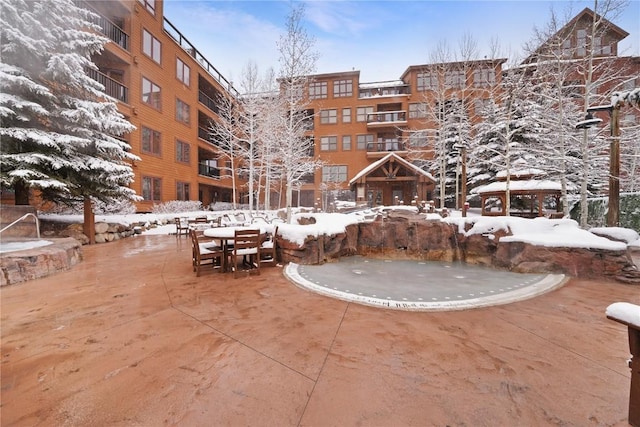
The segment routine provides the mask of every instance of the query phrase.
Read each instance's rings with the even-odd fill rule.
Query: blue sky
[[[305,30],[317,40],[315,46],[320,55],[317,65],[317,73],[360,70],[360,82],[368,82],[398,79],[408,66],[428,63],[430,53],[442,39],[454,50],[465,33],[477,40],[481,56],[488,55],[491,38],[500,40],[502,57],[515,58],[522,57],[524,43],[532,39],[534,26],[543,27],[548,21],[552,7],[561,18],[568,14],[572,17],[586,7],[593,8],[593,1],[364,1],[306,1]],[[250,61],[256,62],[261,73],[272,67],[277,71],[279,56],[276,43],[282,33],[290,7],[290,1],[221,1],[165,0],[164,14],[226,78],[232,81],[239,81],[244,66]],[[640,0],[631,0],[622,15],[612,21],[631,34],[620,45],[624,55],[640,56]]]

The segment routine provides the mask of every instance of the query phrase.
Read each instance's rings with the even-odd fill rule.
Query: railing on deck
[[[97,18],[91,18],[90,21],[100,27],[103,34],[125,50],[129,51],[129,35],[124,30],[101,14],[86,1],[77,1],[76,4],[80,7],[89,10],[97,15]]]
[[[128,103],[128,88],[121,83],[96,70],[88,69],[87,72],[88,76],[102,84],[105,88],[105,93],[110,96],[124,103]]]
[[[238,98],[239,94],[232,84],[189,42],[171,22],[164,18],[164,31],[171,37],[190,55],[217,81],[234,96]]]

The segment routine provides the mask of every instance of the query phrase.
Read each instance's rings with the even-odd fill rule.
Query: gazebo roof
[[[547,180],[541,180],[532,179],[528,180],[514,180],[509,183],[509,188],[510,192],[532,193],[541,192],[553,193],[554,192],[561,192],[561,184],[558,182]],[[477,188],[472,191],[479,194],[492,193],[506,193],[507,183],[504,181],[498,181]]]

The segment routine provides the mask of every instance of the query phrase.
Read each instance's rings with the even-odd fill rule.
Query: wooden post
[[[461,196],[463,209],[462,214],[463,217],[466,217],[468,205],[466,201],[467,193],[467,180],[466,157],[466,147],[462,146],[462,151],[461,176]]]
[[[628,330],[628,335],[631,358],[629,361],[629,367],[631,370],[631,378],[629,404],[628,421],[631,426],[636,427],[640,427],[640,326],[636,323],[630,323],[626,318],[619,318],[615,315],[608,315],[606,317],[627,326]],[[620,304],[632,305],[625,303],[615,303],[608,307]]]
[[[85,235],[89,238],[89,244],[95,244],[95,218],[92,203],[90,197],[85,197],[84,202],[84,216],[83,231]]]
[[[619,223],[619,199],[620,189],[619,185],[620,169],[620,157],[619,107],[612,105],[610,119],[611,135],[612,139],[610,145],[610,163],[609,186],[609,195],[607,221],[608,227],[617,227]]]

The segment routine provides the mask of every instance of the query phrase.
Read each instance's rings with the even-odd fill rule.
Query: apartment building
[[[135,177],[132,188],[145,199],[137,204],[138,211],[150,211],[154,204],[175,200],[201,200],[204,206],[217,201],[231,201],[232,185],[226,162],[209,138],[210,122],[217,120],[221,96],[237,96],[235,89],[197,49],[163,15],[163,2],[159,0],[104,0],[77,3],[99,15],[97,23],[112,42],[107,44],[104,51],[93,59],[100,71],[91,74],[104,85],[107,93],[118,100],[119,110],[137,129],[125,138],[142,161],[132,164]]]
[[[136,177],[132,188],[145,199],[138,204],[138,211],[149,211],[154,204],[175,200],[199,200],[205,205],[219,201],[232,201],[232,183],[227,167],[229,162],[209,137],[209,123],[218,119],[220,96],[238,96],[232,85],[163,15],[163,2],[159,0],[100,0],[78,3],[97,13],[103,33],[112,41],[94,61],[100,69],[93,76],[104,84],[108,93],[119,100],[120,110],[138,129],[126,137],[133,150],[143,160],[132,165]],[[328,209],[331,200],[337,197],[375,204],[410,203],[414,200],[434,200],[435,178],[415,165],[418,161],[434,157],[432,147],[437,127],[433,109],[445,114],[450,102],[461,102],[473,122],[479,120],[477,110],[500,83],[505,59],[483,60],[409,66],[398,80],[371,83],[361,82],[359,70],[313,75],[307,88],[313,122],[308,135],[314,139],[314,155],[326,164],[303,182],[294,198],[294,203]],[[617,58],[617,43],[629,34],[612,25],[599,41],[601,61],[620,61],[640,75],[639,58]],[[586,9],[564,28],[571,33],[564,37],[565,46],[578,55],[584,42],[583,31],[592,11]],[[238,202],[247,203],[246,187],[241,180],[238,185]],[[640,84],[637,80],[623,83],[622,88]],[[271,200],[277,203],[279,199],[275,193]]]
[[[476,101],[481,101],[490,97],[490,89],[499,85],[504,59],[417,65],[409,66],[399,80],[369,83],[359,81],[359,71],[313,75],[308,90],[311,111],[314,117],[313,132],[317,157],[326,163],[311,182],[302,187],[302,200],[307,204],[313,202],[312,195],[326,208],[329,193],[351,192],[350,197],[356,201],[387,205],[434,199],[435,178],[415,165],[417,161],[433,158],[433,141],[435,137],[434,108],[446,112],[445,103],[457,100],[464,103],[472,120],[479,120],[475,110]]]

